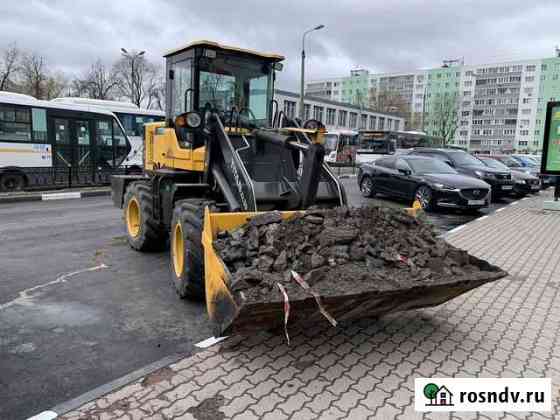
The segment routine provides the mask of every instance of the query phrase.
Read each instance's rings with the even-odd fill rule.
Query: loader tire
[[[127,188],[124,199],[124,219],[128,243],[133,249],[144,252],[151,251],[163,251],[166,247],[168,234],[155,220],[153,216],[153,195],[150,186],[144,182],[133,182]]]
[[[206,206],[212,206],[214,202],[202,199],[187,199],[176,202],[171,225],[170,256],[170,270],[172,281],[180,298],[188,298],[196,300],[203,300],[205,296],[204,267],[204,255],[201,241],[203,228],[204,210]]]

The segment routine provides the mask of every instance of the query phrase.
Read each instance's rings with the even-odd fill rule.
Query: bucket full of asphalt
[[[218,233],[212,245],[226,267],[228,288],[234,301],[235,313],[230,323],[220,326],[220,333],[281,327],[301,322],[329,322],[334,325],[347,320],[379,316],[387,313],[438,305],[463,293],[508,275],[503,270],[452,246],[438,236],[430,225],[402,211],[378,207],[350,208],[343,207],[335,209],[304,211],[283,219],[281,212],[265,212],[248,219],[247,223],[235,229]]]

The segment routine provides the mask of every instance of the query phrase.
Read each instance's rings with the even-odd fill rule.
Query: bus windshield
[[[327,152],[336,151],[338,147],[338,142],[339,138],[338,134],[326,134],[324,147]]]
[[[144,130],[144,124],[149,123],[165,120],[163,116],[142,115],[127,113],[122,113],[118,112],[116,114],[124,128],[128,136],[135,136],[143,138]]]

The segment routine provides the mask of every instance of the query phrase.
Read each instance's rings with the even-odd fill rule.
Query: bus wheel
[[[0,192],[8,192],[19,191],[23,190],[25,184],[25,180],[23,176],[19,174],[15,173],[7,173],[0,176]]]

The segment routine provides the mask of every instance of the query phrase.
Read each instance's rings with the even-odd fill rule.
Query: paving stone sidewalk
[[[287,346],[283,337],[263,334],[247,338],[236,337],[164,368],[64,415],[62,419],[275,419],[523,419],[560,418],[559,390],[560,374],[560,214],[541,211],[544,193],[539,197],[521,201],[487,218],[475,221],[448,236],[449,242],[507,270],[511,275],[498,282],[482,287],[435,308],[397,314],[376,320],[363,320],[343,327],[291,332],[292,345]],[[553,377],[553,413],[418,413],[414,411],[413,390],[414,378],[431,376],[484,377]]]

